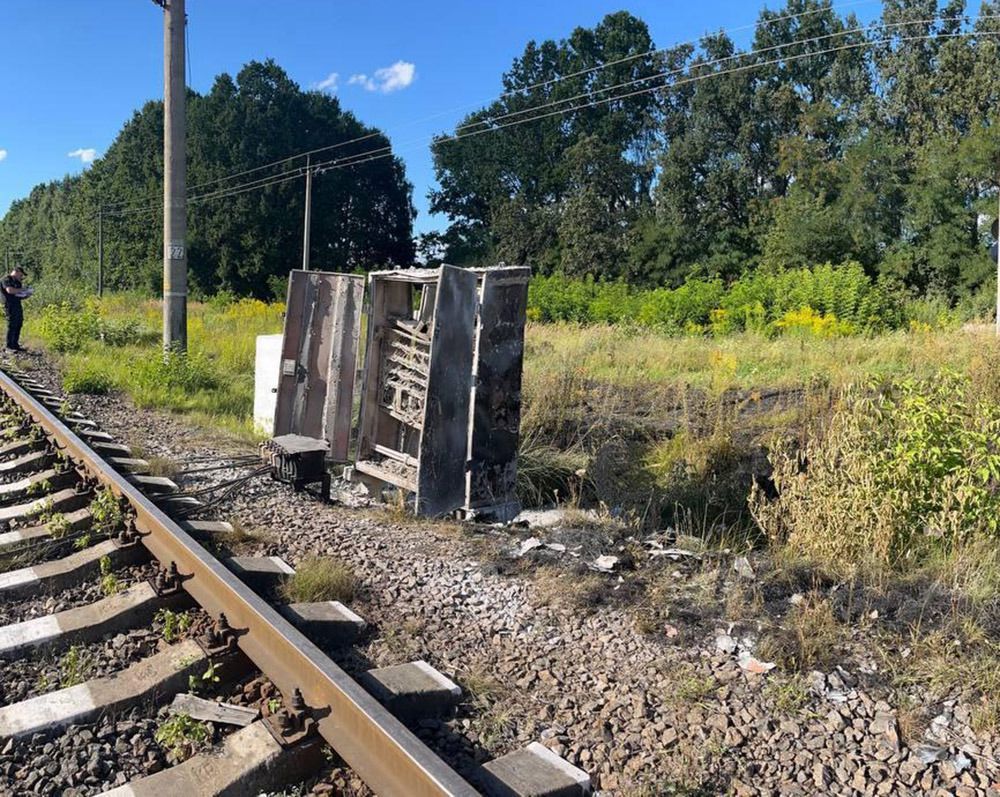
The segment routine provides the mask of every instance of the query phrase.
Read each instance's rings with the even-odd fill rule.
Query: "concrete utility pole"
[[[99,205],[98,216],[97,241],[98,245],[98,262],[97,293],[98,297],[103,297],[104,269],[103,223],[103,207]]]
[[[310,266],[310,240],[311,218],[312,190],[312,179],[311,156],[307,156],[305,191],[304,227],[303,240],[303,249],[302,270],[309,270]]]
[[[165,349],[187,350],[186,166],[185,0],[155,0],[164,10],[164,128],[163,311],[163,344]]]

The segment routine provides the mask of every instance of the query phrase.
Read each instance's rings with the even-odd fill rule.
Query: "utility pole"
[[[998,180],[998,206],[997,229],[996,244],[997,242],[997,288],[996,311],[996,317],[995,321],[996,327],[996,336],[1000,338],[1000,180]]]
[[[312,191],[312,180],[311,157],[307,155],[305,191],[304,227],[303,240],[303,249],[302,270],[309,270],[310,266],[310,239],[311,217]]]
[[[185,0],[153,0],[164,9],[164,175],[163,262],[163,344],[165,349],[187,350],[187,262],[186,239],[186,155]]]
[[[98,265],[97,288],[97,294],[99,298],[103,296],[104,278],[104,257],[103,234],[103,206],[99,206],[98,215],[97,241],[98,243]]]

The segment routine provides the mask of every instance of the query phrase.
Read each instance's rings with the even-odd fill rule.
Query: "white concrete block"
[[[253,413],[255,429],[265,434],[273,435],[280,367],[283,334],[257,336],[256,341],[254,399],[254,409]]]

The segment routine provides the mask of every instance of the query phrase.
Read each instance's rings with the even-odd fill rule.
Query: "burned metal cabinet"
[[[456,511],[509,518],[518,511],[515,490],[517,445],[520,419],[520,383],[527,284],[530,273],[528,268],[462,269],[445,265],[438,269],[373,272],[369,275],[369,313],[357,459],[354,470],[361,478],[391,484],[415,494],[415,512],[432,517]]]
[[[356,366],[361,320],[364,280],[363,276],[312,271],[295,270],[290,273],[275,416],[274,433],[276,437],[292,434],[327,441],[330,446],[329,457],[336,461],[348,461]]]

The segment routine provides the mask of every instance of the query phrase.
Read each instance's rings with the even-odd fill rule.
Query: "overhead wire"
[[[517,126],[665,89],[671,90],[708,79],[790,62],[879,44],[977,36],[995,36],[1000,30],[986,31],[963,31],[951,33],[938,33],[903,37],[895,36],[874,40],[869,39],[859,42],[762,61],[754,61],[730,68],[692,76],[666,84],[649,87],[594,100],[571,107],[559,109],[521,119],[468,132],[430,139],[435,143],[446,143]],[[305,166],[282,175],[271,176],[203,195],[190,198],[189,203],[219,198],[225,198],[284,183],[302,176]],[[391,147],[382,147],[365,152],[321,162],[311,167],[317,174],[358,165],[383,158],[396,156],[406,150],[398,148],[394,152]],[[605,88],[594,93],[600,93],[634,85],[636,81],[629,81]],[[158,205],[121,212],[145,212],[158,209]],[[581,98],[575,97],[541,106],[535,110]],[[754,56],[755,51],[740,54],[743,59]],[[403,144],[428,143],[424,138]],[[978,18],[998,18],[1000,14],[982,16]],[[662,79],[668,75],[662,72],[658,77]],[[648,77],[640,82],[648,82]]]
[[[478,103],[471,103],[438,112],[403,124],[410,126],[481,105],[486,102],[492,102],[558,83],[645,57],[696,44],[699,40],[693,39],[664,47],[647,50],[554,78],[512,89]],[[288,163],[298,159],[346,146],[383,135],[379,130],[362,136],[290,155],[272,162],[221,177],[188,186],[189,190],[206,187]],[[800,19],[824,12],[877,4],[882,0],[855,0],[853,2],[821,7],[774,17],[735,27],[720,29],[720,33],[729,35],[746,30],[753,30],[764,25],[795,19]],[[127,202],[110,206],[116,207]]]

